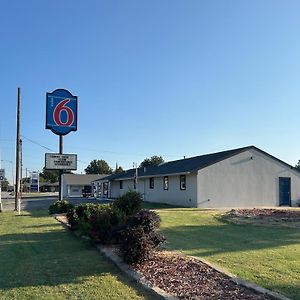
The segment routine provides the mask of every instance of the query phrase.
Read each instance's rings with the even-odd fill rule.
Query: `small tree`
[[[164,159],[160,156],[155,155],[150,158],[145,158],[140,165],[140,167],[141,167],[158,166],[159,164],[164,163]]]
[[[124,171],[122,167],[120,166],[118,166],[114,171],[113,173],[116,174],[120,173]]]
[[[42,182],[47,182],[54,183],[58,181],[59,177],[59,171],[57,170],[46,170],[45,167],[44,167],[42,172],[39,174],[41,183]]]
[[[8,178],[4,178],[3,182],[2,180],[1,183],[1,187],[2,191],[7,191],[9,184],[8,180],[6,179]]]
[[[297,164],[295,166],[296,169],[300,171],[300,159]]]
[[[111,174],[112,172],[112,170],[108,164],[105,160],[95,160],[97,159],[93,160],[90,163],[85,169],[86,174]]]

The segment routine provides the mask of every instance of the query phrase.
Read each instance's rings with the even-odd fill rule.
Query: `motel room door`
[[[279,205],[282,206],[290,206],[291,204],[291,178],[289,177],[279,177]]]

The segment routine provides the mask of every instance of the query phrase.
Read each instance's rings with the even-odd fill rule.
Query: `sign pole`
[[[59,199],[60,201],[63,200],[63,186],[62,182],[63,170],[59,170]],[[63,154],[63,135],[60,135],[59,138],[59,154]]]

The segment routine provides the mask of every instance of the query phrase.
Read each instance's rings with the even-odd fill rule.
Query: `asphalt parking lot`
[[[55,194],[55,196],[37,196],[25,197],[21,199],[21,210],[33,210],[48,209],[49,205],[58,200],[58,198]],[[68,202],[69,201],[75,205],[82,203],[107,203],[109,202],[105,200],[101,200],[91,197],[87,198],[79,197],[73,198],[68,198]],[[3,210],[4,211],[14,210],[15,206],[15,201],[13,197],[2,194],[2,198]]]

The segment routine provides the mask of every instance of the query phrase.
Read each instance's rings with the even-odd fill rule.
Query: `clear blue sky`
[[[57,88],[66,88],[79,97],[78,131],[65,136],[65,153],[78,153],[78,172],[82,172],[91,159],[104,159],[113,167],[116,162],[126,168],[132,167],[132,162],[140,163],[145,157],[157,154],[169,160],[250,145],[254,145],[293,165],[300,159],[299,119],[300,103],[300,0],[198,1],[155,0],[82,1],[2,1],[0,12],[0,58],[1,90],[0,147],[3,159],[15,161],[16,98],[18,85],[22,93],[22,135],[50,148],[58,149],[58,137],[45,128],[45,94]],[[44,149],[24,139],[23,165],[31,170],[41,170],[44,163]],[[11,169],[10,163],[4,163],[8,174]]]

